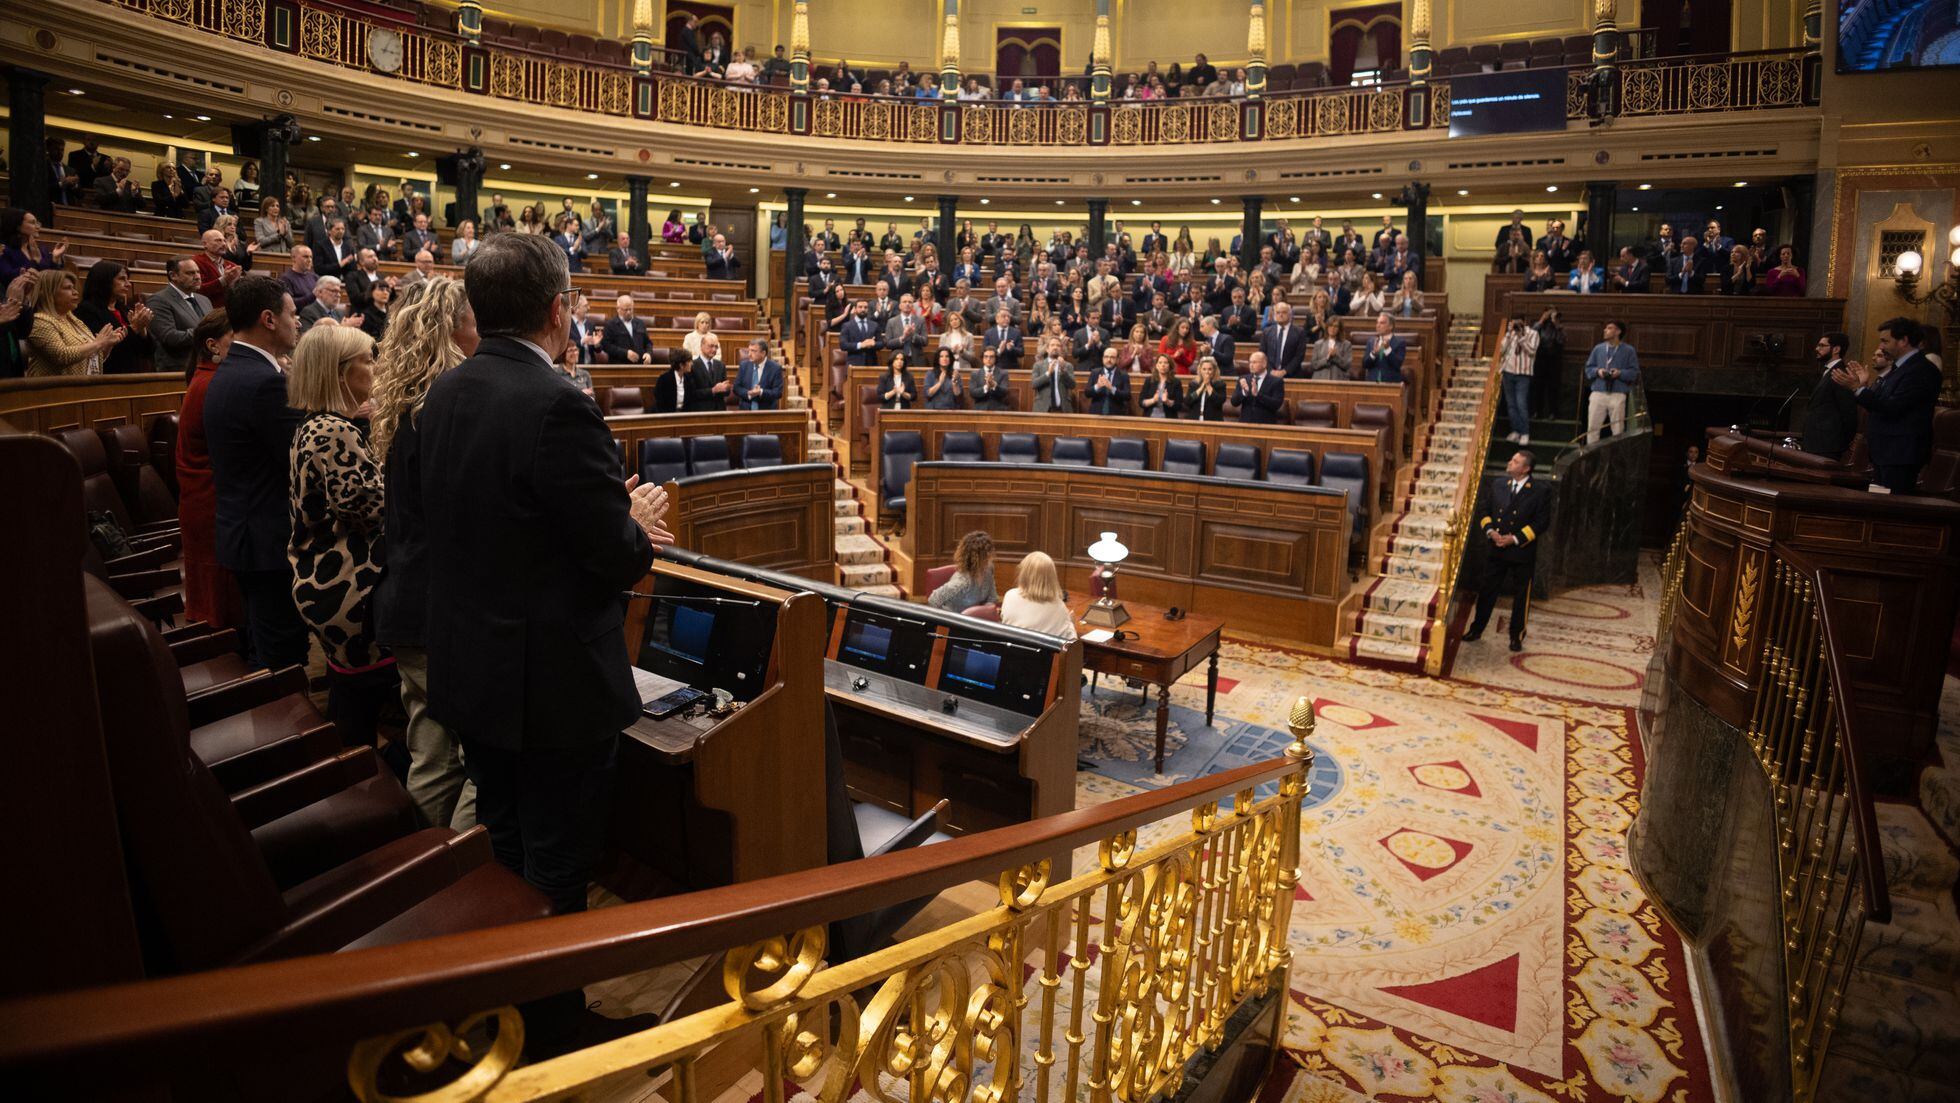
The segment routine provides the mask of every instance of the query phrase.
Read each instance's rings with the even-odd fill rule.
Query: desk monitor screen
[[[723,688],[739,701],[751,700],[763,691],[776,625],[778,606],[689,581],[662,576],[657,583],[637,661],[639,668],[701,688]]]
[[[925,681],[933,642],[932,628],[924,622],[875,612],[864,608],[852,608],[847,613],[837,658],[841,663],[922,685]]]
[[[1030,716],[1038,716],[1044,707],[1054,654],[1028,645],[958,635],[948,641],[937,690]]]

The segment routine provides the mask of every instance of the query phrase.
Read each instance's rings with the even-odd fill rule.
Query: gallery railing
[[[103,0],[115,6],[333,66],[514,102],[719,130],[868,141],[989,147],[1148,146],[1280,141],[1447,129],[1451,81],[1439,76],[1420,86],[1403,83],[1279,92],[1263,96],[1139,101],[1030,103],[934,101],[839,92],[796,94],[780,86],[737,85],[563,57],[523,47],[481,44],[369,8],[344,7],[329,0]],[[1621,114],[1631,116],[1679,115],[1816,106],[1816,94],[1801,49],[1747,54],[1658,58],[1620,62]],[[1587,118],[1590,65],[1567,68],[1567,118]],[[377,31],[399,38],[400,53],[369,48]]]
[[[1288,940],[1314,713],[1303,696],[1288,716],[1293,738],[1283,757],[1048,818],[883,856],[732,886],[444,938],[0,1003],[0,1078],[28,1098],[133,1097],[158,1084],[193,1090],[200,1084],[236,1086],[269,1066],[282,1081],[325,1054],[362,1101],[405,1098],[400,1085],[414,1081],[416,1100],[573,1099],[629,1079],[676,1103],[708,1103],[732,1053],[760,1074],[760,1098],[780,1103],[789,1083],[828,1103],[865,1091],[876,1100],[1149,1100],[1177,1089],[1194,1057],[1238,1034],[1234,1013],[1285,996],[1292,956]],[[571,987],[699,959],[719,954],[722,994],[642,1032],[534,1064],[517,1064],[526,1022],[519,1006]],[[998,904],[851,961],[826,961],[826,924],[939,893],[979,878],[998,881]],[[1092,845],[1097,856],[1088,871],[1057,883],[1050,859]]]

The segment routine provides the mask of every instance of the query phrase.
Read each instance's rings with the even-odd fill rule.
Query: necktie
[[[1054,395],[1054,406],[1059,409],[1061,405],[1061,369],[1059,363],[1051,364],[1053,377]]]
[[[1283,364],[1286,335],[1286,327],[1280,327],[1279,331],[1276,358]]]
[[[1518,481],[1515,480],[1510,483],[1510,493],[1514,496],[1520,492],[1522,484]]]

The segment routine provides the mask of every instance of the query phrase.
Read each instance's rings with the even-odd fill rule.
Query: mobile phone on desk
[[[710,699],[711,695],[703,691],[689,687],[682,687],[643,705],[643,714],[654,719],[665,719],[684,711],[702,701]]]

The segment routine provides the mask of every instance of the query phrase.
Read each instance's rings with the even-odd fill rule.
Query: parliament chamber
[[[1412,0],[1184,5],[835,0],[40,0],[0,21],[8,91],[0,238],[0,700],[12,759],[0,787],[13,893],[0,915],[0,1086],[21,1099],[668,1103],[1920,1101],[1951,1098],[1960,1069],[1960,72],[1950,10],[1874,0]]]

